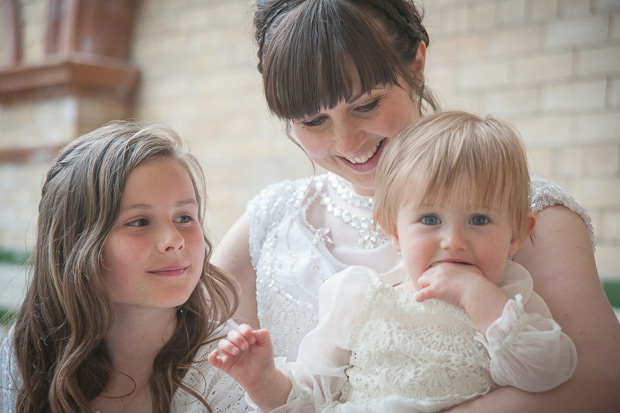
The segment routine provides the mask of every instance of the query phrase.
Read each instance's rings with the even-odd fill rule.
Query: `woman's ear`
[[[514,255],[532,232],[534,229],[536,221],[535,215],[529,211],[526,220],[526,227],[524,231],[520,234],[513,232],[513,237],[510,244],[509,253],[510,256]]]
[[[420,74],[424,73],[426,53],[426,46],[424,42],[420,40],[415,60],[410,67],[415,73]]]

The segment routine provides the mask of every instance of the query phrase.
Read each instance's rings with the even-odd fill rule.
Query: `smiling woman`
[[[257,0],[254,18],[258,63],[268,108],[286,124],[288,133],[314,162],[328,170],[327,174],[273,184],[248,202],[245,213],[227,233],[213,257],[214,262],[238,278],[242,298],[235,320],[270,330],[275,355],[296,359],[300,342],[319,322],[319,290],[335,274],[352,265],[363,265],[382,275],[403,263],[380,228],[375,229],[372,210],[377,164],[390,140],[405,126],[437,108],[424,83],[426,51],[431,42],[423,24],[420,3],[412,0]],[[553,390],[537,394],[526,393],[507,385],[473,401],[452,408],[465,411],[617,411],[620,394],[616,390],[620,383],[620,327],[601,286],[594,259],[592,223],[586,211],[569,194],[547,180],[531,176],[529,210],[536,215],[536,238],[525,240],[513,258],[530,273],[538,294],[543,298],[562,329],[575,343],[580,361],[572,378]],[[347,300],[351,292],[344,289],[336,301]],[[476,69],[480,68],[475,56],[466,56]]]
[[[164,411],[246,411],[243,393],[237,384],[210,367],[205,360],[217,337],[233,325],[227,322],[237,303],[232,282],[228,275],[210,263],[211,247],[202,225],[205,195],[203,174],[195,158],[187,152],[178,136],[166,127],[128,122],[113,122],[79,138],[61,150],[47,174],[39,206],[38,231],[31,281],[15,322],[0,348],[0,406],[7,412]]]

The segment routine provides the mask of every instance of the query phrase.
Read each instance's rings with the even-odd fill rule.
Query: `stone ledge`
[[[54,96],[69,95],[91,96],[128,101],[132,96],[139,81],[139,69],[129,64],[124,60],[85,54],[73,53],[68,58],[48,61],[37,65],[29,65],[17,66],[0,70],[0,103],[9,103],[16,100],[35,100]]]

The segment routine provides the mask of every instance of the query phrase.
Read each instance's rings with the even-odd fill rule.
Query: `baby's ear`
[[[394,229],[392,233],[392,235],[386,235],[389,240],[391,244],[393,249],[397,252],[401,252],[401,249],[398,236],[396,229]]]
[[[535,215],[533,213],[529,212],[526,218],[526,227],[524,231],[520,234],[513,232],[513,237],[511,241],[509,252],[510,256],[514,255],[532,232],[534,229],[536,221]]]

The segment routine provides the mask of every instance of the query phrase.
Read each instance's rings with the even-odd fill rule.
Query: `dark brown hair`
[[[91,411],[89,403],[105,389],[112,370],[103,339],[112,324],[114,315],[101,272],[103,246],[117,219],[122,194],[129,174],[137,167],[152,160],[167,158],[178,160],[188,171],[200,208],[201,223],[205,204],[204,177],[197,160],[186,151],[177,135],[168,128],[131,122],[113,122],[77,139],[62,150],[49,170],[41,192],[32,278],[14,327],[13,345],[23,383],[18,393],[16,411],[21,412],[74,412]],[[200,346],[213,339],[214,331],[230,317],[237,305],[233,281],[228,275],[209,263],[212,247],[205,234],[206,251],[201,279],[190,297],[177,311],[177,326],[172,336],[155,357],[150,385],[153,396],[153,411],[164,412],[169,410],[173,394],[180,388],[193,395],[211,412],[209,405],[196,390],[188,388],[182,382]]]
[[[254,18],[255,37],[258,47],[258,70],[262,73],[265,96],[270,110],[281,119],[299,119],[316,114],[323,108],[331,108],[341,101],[348,101],[353,95],[352,69],[356,68],[361,85],[361,94],[367,94],[378,85],[397,84],[401,78],[414,92],[418,100],[420,111],[425,111],[424,103],[434,111],[437,105],[431,93],[425,88],[422,73],[414,73],[410,66],[415,60],[420,41],[429,44],[429,37],[422,23],[422,13],[413,2],[406,0],[258,0]]]

